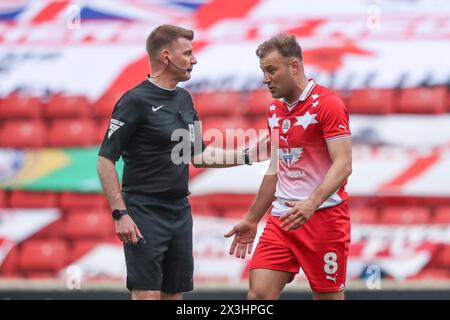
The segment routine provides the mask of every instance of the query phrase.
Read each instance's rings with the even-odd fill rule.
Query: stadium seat
[[[6,97],[1,101],[0,108],[0,119],[15,119],[19,118],[24,119],[36,119],[41,117],[42,113],[42,102],[40,98],[31,96],[26,96],[17,94],[13,94]]]
[[[55,120],[50,129],[48,138],[49,146],[54,147],[63,147],[86,146],[92,145],[96,144],[97,140],[98,130],[95,124],[92,120],[79,120]]]
[[[262,116],[255,118],[251,123],[251,127],[258,130],[261,129],[268,129],[268,120],[267,116]]]
[[[104,195],[100,193],[79,193],[65,192],[61,194],[60,201],[60,207],[65,210],[80,209],[102,209],[109,208],[107,201]]]
[[[247,108],[244,103],[241,92],[237,91],[218,91],[214,92],[209,92],[201,93],[193,95],[194,102],[194,106],[197,111],[199,115],[200,119],[207,116],[228,116],[232,115],[241,114],[245,112]]]
[[[450,206],[442,206],[436,208],[435,213],[432,218],[432,223],[439,224],[450,224]]]
[[[352,223],[363,224],[374,224],[378,223],[378,216],[377,209],[372,207],[359,206],[357,207],[351,207],[349,211],[350,213],[351,221]]]
[[[109,118],[111,115],[114,108],[116,104],[123,94],[122,92],[117,92],[115,93],[107,94],[99,99],[94,105],[95,113],[98,117]]]
[[[51,97],[48,102],[44,107],[46,117],[53,118],[67,117],[74,118],[81,118],[89,116],[93,113],[91,109],[88,101],[85,96],[68,96],[60,94]]]
[[[349,113],[376,114],[389,114],[393,112],[394,106],[394,102],[395,94],[394,90],[390,89],[361,89],[359,90],[353,90],[350,96],[348,106]]]
[[[39,121],[11,121],[3,124],[0,128],[0,147],[17,148],[40,148],[45,146],[46,142],[46,136],[47,134],[45,125]]]
[[[448,244],[444,246],[443,246],[442,250],[438,253],[436,264],[445,269],[450,270],[450,245]]]
[[[64,267],[67,261],[68,247],[65,241],[56,239],[52,240],[33,240],[25,241],[22,245],[19,261],[19,267],[22,272],[46,272],[57,271]]]
[[[221,211],[226,210],[224,209],[239,208],[248,209],[252,203],[256,195],[250,194],[222,194],[218,195],[210,196],[210,199],[209,199],[211,207]]]
[[[246,119],[242,117],[209,117],[202,121],[202,130],[204,139],[206,144],[211,143],[215,146],[227,148],[232,148],[227,146],[226,135],[226,129],[243,129],[244,131],[250,128],[250,125]],[[207,130],[212,129],[217,129],[221,132],[222,140],[220,140],[220,136],[215,137],[215,139],[210,139],[214,136],[219,133],[212,131],[208,131],[208,134],[206,135]],[[245,142],[243,136],[241,140],[234,136],[234,147],[235,149],[239,141],[239,145]],[[238,131],[233,133],[238,133]]]
[[[32,192],[16,190],[11,192],[9,202],[9,207],[16,208],[50,208],[58,206],[58,198],[56,193],[48,192]]]
[[[2,190],[0,190],[0,209],[6,207],[7,203],[6,196],[6,192]]]
[[[64,217],[62,217],[32,235],[32,239],[41,239],[39,240],[58,237],[62,237],[64,235],[65,227],[65,222]]]
[[[95,240],[79,240],[74,242],[72,249],[70,253],[69,263],[73,263],[77,261],[77,260],[81,258],[90,251],[95,248],[95,246],[99,244],[99,242]]]
[[[72,240],[77,239],[104,239],[110,237],[114,232],[114,225],[109,211],[103,210],[76,210],[68,213],[67,216],[65,226],[65,235],[67,238]]]
[[[109,127],[110,121],[109,117],[108,119],[103,119],[98,122],[98,130],[97,141],[100,145],[102,143],[106,133]]]
[[[200,197],[190,197],[189,200],[191,206],[191,210],[193,215],[206,215],[217,216],[218,214],[217,210],[216,210],[210,206],[209,202],[208,197],[202,197],[204,196]]]
[[[222,215],[224,218],[237,219],[241,219],[245,216],[248,211],[248,208],[230,208],[224,210]]]
[[[403,88],[400,94],[398,106],[396,112],[403,113],[433,113],[437,114],[439,113],[443,113],[447,111],[446,101],[447,89],[446,87],[432,87],[430,88],[424,87],[420,88],[404,89]]]
[[[426,224],[430,223],[431,217],[430,211],[428,207],[386,207],[382,209],[381,216],[381,224]]]
[[[249,97],[247,113],[251,115],[262,115],[266,116],[268,108],[274,99],[271,95],[269,90],[267,89],[263,89],[259,90],[255,90],[251,92],[250,93]]]
[[[0,262],[0,277],[3,276],[8,276],[17,275],[18,271],[19,250],[17,246],[14,246],[8,253],[4,259],[3,262]]]

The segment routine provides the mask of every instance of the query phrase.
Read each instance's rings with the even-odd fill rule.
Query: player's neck
[[[285,103],[291,104],[297,101],[307,86],[309,82],[307,78],[306,80],[306,77],[301,77],[303,78],[299,80],[295,88],[295,90],[292,90],[292,94],[291,94],[288,96],[284,97],[284,100],[287,102]]]
[[[176,87],[178,83],[179,82],[169,77],[164,74],[161,75],[157,77],[154,77],[150,76],[149,80],[154,84],[159,87],[163,89],[170,90],[174,90]]]

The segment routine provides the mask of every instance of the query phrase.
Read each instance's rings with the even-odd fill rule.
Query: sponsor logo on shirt
[[[283,162],[290,168],[294,162],[295,163],[300,158],[303,151],[303,148],[282,148],[280,149],[279,150],[279,157],[282,162]]]

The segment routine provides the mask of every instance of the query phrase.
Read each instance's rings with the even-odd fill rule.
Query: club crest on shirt
[[[291,122],[290,119],[284,119],[282,123],[282,132],[285,133],[288,131],[291,126]]]
[[[284,163],[290,168],[294,162],[295,163],[300,158],[303,151],[303,148],[299,147],[301,148],[283,148],[279,149],[279,159]]]

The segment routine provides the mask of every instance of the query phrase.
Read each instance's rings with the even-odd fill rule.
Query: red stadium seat
[[[200,119],[206,116],[232,115],[245,113],[246,108],[242,96],[241,92],[237,91],[220,91],[218,92],[209,92],[197,94],[193,95],[194,103],[195,107],[199,115]]]
[[[34,234],[32,235],[32,239],[36,240],[37,239],[46,239],[58,237],[62,237],[64,235],[65,227],[65,222],[64,218],[61,218],[40,230]]]
[[[0,276],[6,276],[17,275],[18,271],[19,250],[17,246],[14,246],[9,252],[4,259],[3,262],[0,262]]]
[[[3,99],[0,105],[0,119],[13,119],[17,118],[28,119],[36,119],[42,116],[42,102],[40,98],[36,97],[20,95],[16,94],[12,94]]]
[[[210,117],[202,121],[202,130],[205,143],[212,142],[213,146],[228,148],[226,139],[227,129],[243,129],[244,131],[250,128],[250,125],[246,119],[242,117]],[[236,147],[238,142],[240,142],[239,145],[245,142],[244,136],[240,139],[233,135],[238,133],[240,131],[231,132],[234,137],[234,148]],[[222,140],[220,140],[219,133],[209,129],[218,129],[221,134]],[[214,142],[212,136],[214,136]],[[232,147],[230,144],[230,148]],[[231,144],[231,142],[228,143]]]
[[[60,207],[65,210],[78,209],[103,209],[108,208],[108,204],[106,199],[104,195],[100,193],[76,193],[66,192],[61,194],[60,203]]]
[[[448,270],[450,270],[450,245],[446,244],[448,245],[443,246],[442,250],[438,253],[437,262],[436,260],[437,265],[438,265]]]
[[[22,247],[19,259],[19,267],[22,272],[46,272],[57,271],[66,266],[67,260],[68,247],[65,241],[54,239],[56,240],[30,240],[25,242]]]
[[[209,202],[208,197],[190,197],[189,200],[191,207],[192,214],[197,215],[211,215],[215,216],[218,215],[218,212],[210,206]]]
[[[225,218],[238,219],[242,219],[247,214],[248,210],[248,208],[231,208],[229,209],[225,209],[223,212],[223,217]]]
[[[114,93],[108,94],[102,97],[94,104],[95,114],[100,117],[110,117],[115,106],[123,94],[123,92],[118,92]]]
[[[99,130],[98,129],[97,141],[99,144],[102,143],[106,133],[109,127],[110,121],[110,119],[103,119],[98,122],[98,126]]]
[[[70,256],[70,263],[71,263],[75,262],[81,258],[90,251],[95,248],[95,246],[99,244],[99,242],[95,240],[80,240],[75,242],[71,251]]]
[[[267,116],[262,116],[254,119],[251,124],[251,127],[258,130],[261,129],[268,129],[268,120]]]
[[[386,207],[382,209],[381,222],[383,224],[426,224],[430,223],[431,218],[431,214],[429,208],[425,207]]]
[[[85,96],[70,96],[62,95],[58,94],[51,97],[48,103],[44,108],[46,116],[50,118],[68,117],[72,118],[77,117],[82,118],[91,115],[91,109],[88,101]]]
[[[10,196],[9,207],[16,208],[43,208],[58,207],[58,201],[57,194],[50,192],[35,192],[21,191],[17,190],[11,192]]]
[[[109,237],[114,234],[114,224],[109,211],[104,210],[100,211],[96,210],[88,211],[83,210],[79,211],[75,211],[68,212],[65,227],[65,234],[67,238],[72,239],[104,239]]]
[[[6,196],[6,192],[2,190],[0,190],[0,208],[2,208],[6,207],[7,203]]]
[[[225,209],[236,208],[248,209],[252,203],[256,195],[250,194],[224,194],[211,196],[209,200],[212,207],[216,209],[221,211]]]
[[[357,207],[351,207],[349,211],[350,211],[351,222],[353,223],[362,224],[374,224],[378,223],[378,216],[377,209],[372,207],[359,206]]]
[[[64,147],[83,146],[87,146],[96,144],[97,140],[98,130],[94,122],[86,119],[87,120],[58,120],[54,122],[50,129],[49,134],[48,141],[50,146],[55,147]]]
[[[348,108],[350,113],[375,114],[389,114],[393,112],[394,106],[394,102],[395,94],[394,90],[390,89],[362,89],[360,90],[353,90],[349,99],[349,104]]]
[[[273,101],[274,99],[271,95],[269,90],[265,89],[261,89],[263,90],[256,90],[251,92],[249,97],[247,113],[251,114],[252,115],[262,115],[266,116],[268,108]]]
[[[450,224],[450,206],[443,206],[436,208],[436,210],[434,215],[432,218],[432,223],[439,224]]]
[[[425,88],[402,89],[399,100],[398,107],[396,112],[403,113],[443,113],[447,111],[446,101],[447,89],[446,87],[435,87],[429,88],[423,87]]]
[[[46,127],[42,122],[38,121],[11,121],[3,124],[0,128],[0,147],[19,148],[40,148],[45,146],[46,142]]]

